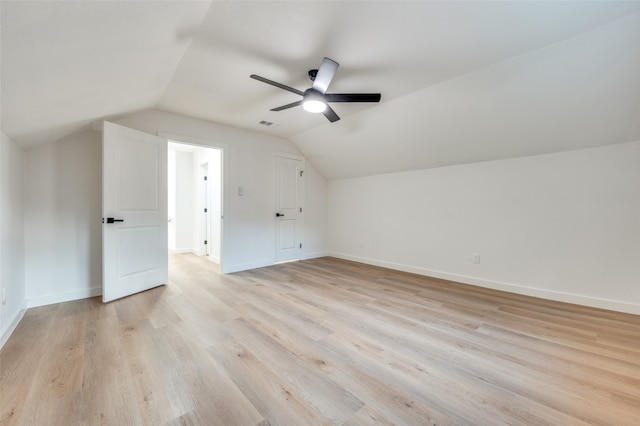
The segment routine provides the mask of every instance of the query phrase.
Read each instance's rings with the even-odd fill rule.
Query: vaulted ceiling
[[[291,1],[49,1],[43,2],[1,1],[1,125],[4,132],[27,149],[90,126],[95,122],[147,109],[158,109],[288,138],[330,179],[547,153],[636,140],[640,140],[640,1]],[[317,67],[326,55],[341,64],[328,92],[381,92],[380,104],[333,104],[341,120],[331,124],[320,114],[310,114],[298,107],[275,113],[269,109],[299,100],[297,95],[248,78],[254,73],[304,91],[311,84],[306,71]],[[258,124],[262,120],[276,123],[268,127]]]

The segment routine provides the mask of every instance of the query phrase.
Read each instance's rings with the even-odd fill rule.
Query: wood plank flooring
[[[29,309],[0,354],[0,423],[4,425],[392,425],[640,425],[640,317],[510,294],[329,258],[301,261],[224,276],[217,275],[214,264],[193,254],[170,255],[170,284],[105,305],[95,298]]]

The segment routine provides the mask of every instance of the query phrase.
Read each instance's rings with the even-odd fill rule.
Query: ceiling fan
[[[324,57],[319,69],[313,69],[308,71],[308,76],[313,82],[312,86],[303,92],[299,90],[254,74],[249,77],[302,96],[302,100],[271,109],[271,111],[280,111],[302,105],[305,110],[314,113],[322,113],[331,123],[341,119],[328,104],[332,102],[379,102],[381,98],[380,93],[326,93],[327,89],[333,78],[338,68],[339,64],[331,59]]]

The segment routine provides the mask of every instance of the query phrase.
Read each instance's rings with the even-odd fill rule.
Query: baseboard
[[[263,261],[230,266],[224,265],[223,266],[222,274],[226,274],[264,267],[271,266],[274,264],[273,260],[263,260]],[[301,256],[300,260],[310,259],[315,258],[328,256],[329,254],[326,252],[316,252],[314,253],[308,253]]]
[[[28,306],[29,308],[76,300],[98,296],[102,294],[102,286],[96,287],[69,292],[60,293],[37,297],[28,300]]]
[[[229,266],[226,262],[223,265],[223,270],[220,272],[223,274],[227,274],[232,273],[239,272],[252,269],[260,268],[273,265],[273,262],[268,260],[262,260],[264,261],[234,265]]]
[[[322,252],[307,253],[302,255],[304,256],[301,256],[301,260],[312,259],[316,258],[325,257],[329,255],[326,251],[324,251]]]
[[[331,252],[327,255],[333,257],[411,273],[488,288],[524,295],[597,308],[632,314],[640,315],[640,305],[621,301],[593,297],[526,286],[510,283],[488,280],[480,278],[419,267],[378,260],[341,253]]]
[[[20,322],[26,312],[27,308],[27,301],[25,300],[22,305],[8,324],[4,328],[1,332],[0,337],[0,349],[1,349],[15,330],[17,326]]]

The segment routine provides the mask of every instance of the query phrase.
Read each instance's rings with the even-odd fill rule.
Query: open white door
[[[162,138],[104,121],[103,138],[103,271],[102,300],[106,302],[168,283],[167,189],[167,140]]]
[[[303,194],[303,160],[298,157],[278,155],[275,158],[276,183],[275,181],[276,209],[275,262],[281,262],[299,259],[302,251],[302,242]]]

